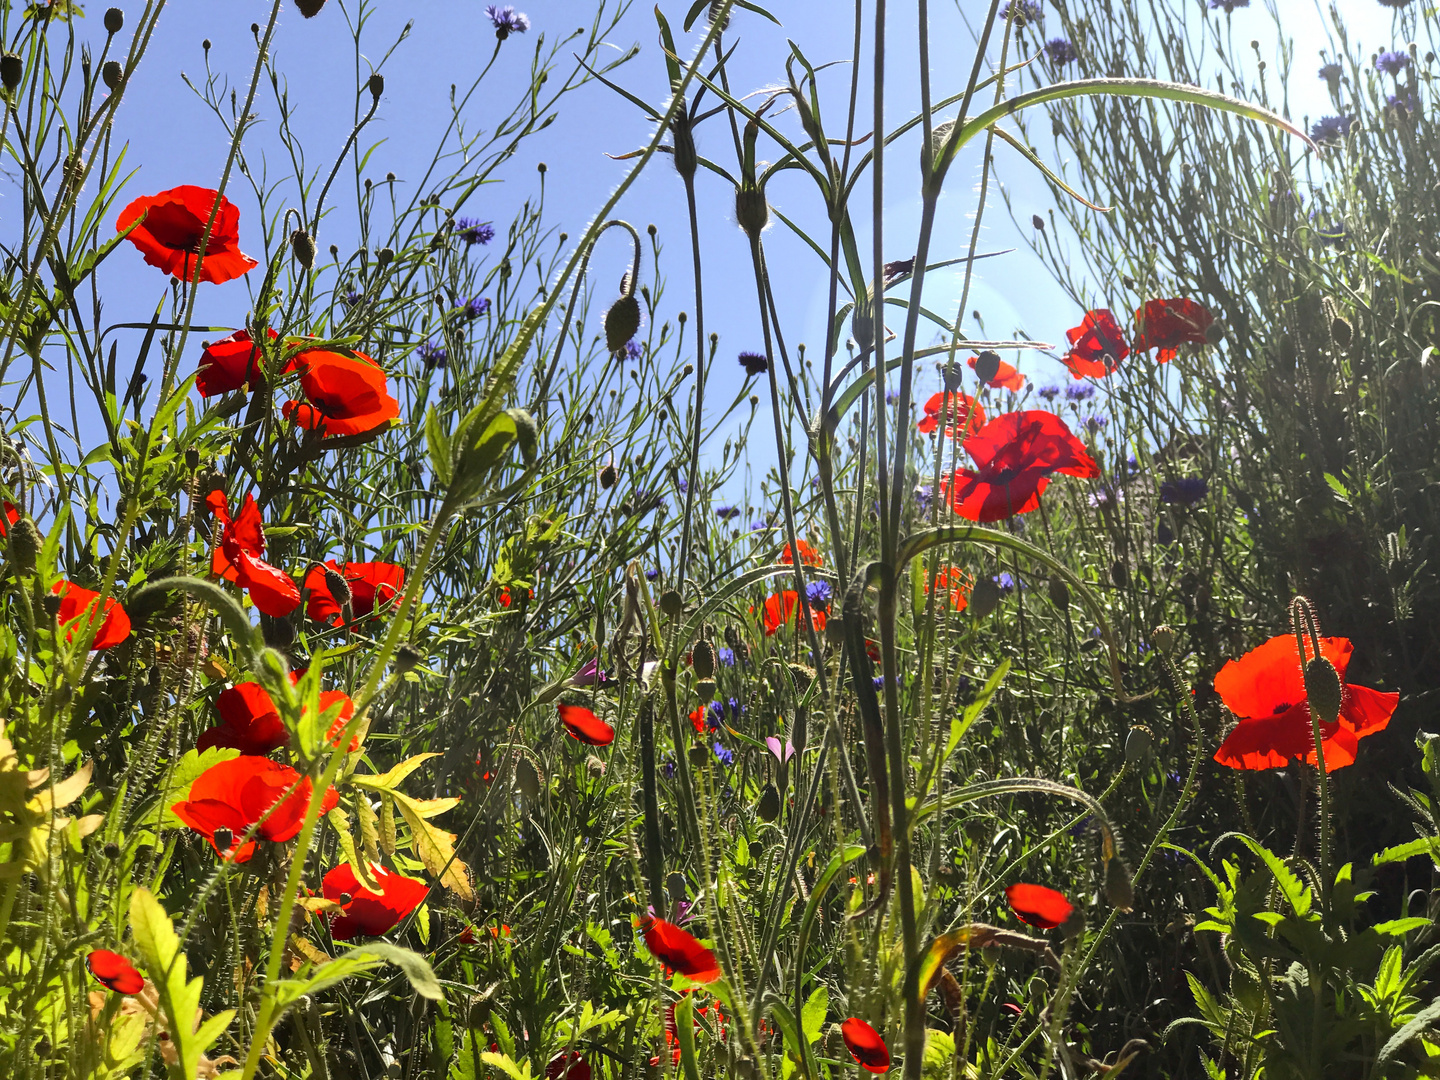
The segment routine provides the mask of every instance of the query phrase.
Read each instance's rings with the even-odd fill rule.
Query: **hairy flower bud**
[[[1032,214],[1032,225],[1036,230],[1043,231],[1045,227],[1045,221],[1039,214]]]
[[[335,602],[343,608],[352,605],[353,595],[350,587],[344,576],[335,570],[327,567],[325,571],[325,578],[326,586]]]
[[[998,353],[991,350],[984,350],[978,354],[974,369],[979,379],[983,382],[988,383],[998,375],[1001,359]]]
[[[382,269],[395,259],[394,250],[386,246],[376,251],[375,255],[377,264]]]
[[[368,81],[368,88],[372,96],[372,99],[377,102],[383,93],[385,86],[385,81],[383,75],[377,72],[371,74]]]
[[[419,665],[423,658],[419,649],[414,645],[408,642],[402,644],[397,648],[394,659],[394,665],[397,672],[402,673],[409,672]]]
[[[53,620],[57,617],[60,609],[61,601],[61,596],[55,593],[45,593],[42,599],[42,606],[48,617]]]
[[[698,679],[707,680],[712,679],[715,672],[715,653],[711,644],[703,639],[695,643],[691,653],[692,665]]]
[[[602,490],[607,490],[615,485],[617,481],[617,471],[613,463],[608,463],[601,468],[598,476],[598,480]]]
[[[768,204],[762,187],[752,181],[743,182],[736,188],[735,205],[735,216],[737,222],[745,233],[752,238],[758,237],[768,224],[769,216]]]
[[[13,93],[20,83],[24,72],[24,63],[21,57],[11,53],[7,53],[0,57],[0,83],[5,90]]]
[[[678,617],[683,611],[684,605],[682,595],[676,590],[667,590],[660,595],[658,603],[662,613],[671,618]]]
[[[641,315],[638,300],[631,294],[621,296],[606,312],[604,323],[607,349],[612,355],[622,352],[639,328]]]
[[[1129,573],[1125,563],[1121,560],[1115,560],[1110,567],[1110,574],[1112,582],[1119,588],[1124,588],[1128,585],[1129,579]]]
[[[296,7],[306,19],[313,18],[324,6],[325,0],[296,0]]]
[[[1129,912],[1133,906],[1134,898],[1133,885],[1130,872],[1118,856],[1107,860],[1105,870],[1105,881],[1104,888],[1107,899],[1112,906],[1123,912]]]
[[[117,34],[123,30],[124,24],[124,11],[117,7],[109,7],[104,14],[103,23],[107,33],[112,35]]]
[[[991,577],[981,576],[972,589],[969,600],[968,609],[978,618],[983,618],[988,616],[996,610],[1000,602],[1001,594],[999,586]]]
[[[1338,314],[1331,322],[1330,330],[1333,341],[1339,348],[1348,349],[1353,339],[1353,328],[1350,322]]]
[[[1304,671],[1304,681],[1308,702],[1312,715],[1324,725],[1336,722],[1342,703],[1343,691],[1338,673],[1330,660],[1322,655],[1314,657],[1306,665]]]
[[[316,253],[316,246],[314,240],[304,228],[293,231],[290,238],[293,256],[306,271],[312,269]]]
[[[42,542],[40,535],[34,521],[28,516],[23,516],[9,527],[9,558],[22,573],[34,571]]]
[[[1144,764],[1152,757],[1154,748],[1154,736],[1150,729],[1143,725],[1135,725],[1130,730],[1127,736],[1124,751],[1126,764],[1133,767]]]
[[[1050,601],[1059,609],[1064,610],[1068,608],[1070,601],[1070,593],[1065,580],[1056,573],[1050,577],[1048,584],[1048,593]]]
[[[959,361],[952,359],[945,365],[943,376],[946,390],[953,393],[960,391],[963,385],[963,368]]]
[[[772,822],[778,817],[780,809],[780,795],[774,783],[767,783],[761,794],[756,807],[757,814],[763,821]]]

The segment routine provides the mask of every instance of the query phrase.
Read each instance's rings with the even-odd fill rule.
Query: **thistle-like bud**
[[[1070,601],[1070,594],[1067,584],[1057,573],[1050,577],[1048,584],[1048,593],[1050,601],[1059,609],[1064,610],[1068,608]]]
[[[1162,625],[1153,629],[1150,636],[1151,643],[1161,654],[1168,655],[1173,651],[1176,641],[1175,631],[1168,625]]]
[[[952,359],[945,365],[943,374],[946,390],[953,393],[960,391],[963,385],[963,368],[958,360]]]
[[[1059,928],[1064,940],[1069,941],[1076,939],[1084,931],[1086,922],[1083,910],[1078,906],[1073,908],[1069,916],[1061,923]]]
[[[1154,739],[1153,734],[1149,728],[1143,725],[1135,725],[1130,730],[1127,736],[1124,751],[1126,764],[1130,766],[1138,766],[1144,764],[1152,757],[1154,748]]]
[[[1001,361],[1000,355],[992,350],[984,350],[978,354],[974,370],[981,381],[987,383],[991,382],[998,374]]]
[[[1330,329],[1332,339],[1336,345],[1342,349],[1349,349],[1353,338],[1353,328],[1351,323],[1342,316],[1336,315],[1331,322]]]
[[[972,589],[967,609],[978,618],[984,618],[993,613],[999,605],[1001,598],[1001,592],[997,583],[990,576],[981,576]]]
[[[327,567],[325,571],[325,578],[326,586],[335,602],[343,608],[352,605],[353,595],[350,586],[344,576],[335,570]]]
[[[28,516],[24,516],[11,525],[9,531],[9,551],[10,559],[21,572],[28,573],[34,570],[42,543],[38,529],[34,521]]]
[[[1045,221],[1039,214],[1032,214],[1032,224],[1035,229],[1039,231],[1043,231],[1045,227]]]
[[[61,597],[55,593],[45,593],[42,599],[42,606],[48,617],[52,620],[57,617],[60,609],[61,601]]]
[[[1330,724],[1336,721],[1342,704],[1343,688],[1337,671],[1329,659],[1321,655],[1313,658],[1304,667],[1304,682],[1310,711],[1321,723]]]
[[[603,490],[607,490],[612,487],[617,481],[617,471],[613,463],[608,463],[600,470],[598,478],[600,486]]]
[[[1104,889],[1107,899],[1112,906],[1123,912],[1128,912],[1132,909],[1134,900],[1133,884],[1129,870],[1118,856],[1109,859],[1106,864]]]
[[[607,349],[612,355],[622,352],[627,344],[639,329],[641,316],[639,304],[633,293],[619,297],[606,313],[604,323]]]
[[[307,271],[312,269],[316,254],[316,246],[314,240],[306,230],[302,228],[293,231],[290,238],[293,257]]]
[[[101,75],[102,81],[107,88],[113,91],[121,84],[123,77],[123,69],[120,63],[114,60],[108,60],[102,66]]]
[[[12,53],[7,53],[0,57],[0,83],[6,91],[13,93],[20,83],[24,72],[24,63],[21,57]]]
[[[662,613],[671,618],[675,618],[682,614],[684,606],[683,599],[680,593],[675,590],[667,590],[660,595],[658,604]]]
[[[708,680],[713,678],[715,671],[715,651],[708,641],[700,640],[695,643],[691,656],[693,668],[698,679]]]
[[[757,182],[746,180],[736,187],[735,214],[737,222],[745,233],[752,238],[758,237],[768,224],[769,215],[768,204],[762,187]]]
[[[388,247],[383,247],[375,252],[377,265],[382,269],[395,259],[395,255],[394,250]]]
[[[306,19],[313,18],[324,6],[325,0],[296,0],[296,7]]]
[[[698,155],[688,119],[677,118],[672,125],[672,155],[676,171],[684,179],[694,178],[698,165]]]
[[[110,7],[105,13],[103,21],[107,33],[112,35],[117,34],[123,30],[124,24],[124,11],[117,7]]]
[[[778,790],[772,782],[765,786],[757,803],[756,809],[758,815],[763,821],[772,822],[778,817],[780,809],[780,798]]]
[[[383,76],[379,71],[371,74],[368,81],[368,88],[372,96],[372,99],[377,102],[383,93],[385,86],[385,81]]]
[[[397,672],[402,674],[410,671],[419,665],[423,658],[419,649],[413,644],[407,642],[402,644],[397,648],[394,658],[394,666]]]
[[[867,296],[865,302],[857,302],[852,310],[851,333],[858,347],[863,351],[868,350],[873,346],[874,338],[874,320],[872,316],[873,298]]]

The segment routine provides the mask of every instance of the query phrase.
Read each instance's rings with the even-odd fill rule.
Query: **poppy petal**
[[[856,1062],[869,1072],[879,1074],[886,1072],[890,1066],[890,1055],[882,1036],[869,1024],[862,1020],[852,1017],[841,1023],[841,1033],[847,1048]]]
[[[582,706],[567,704],[558,704],[558,709],[560,720],[570,735],[579,741],[588,745],[600,747],[609,745],[613,742],[615,733],[613,727],[599,718],[590,710]]]
[[[145,980],[134,966],[123,955],[107,950],[93,950],[87,955],[86,966],[92,976],[109,989],[125,995],[135,995],[143,989]]]
[[[1043,886],[1017,882],[1006,888],[1005,893],[1009,905],[1018,918],[1031,925],[1044,929],[1051,929],[1063,924],[1073,911],[1073,906],[1063,894]]]
[[[686,976],[695,982],[706,983],[718,980],[722,974],[714,953],[705,947],[690,933],[677,925],[662,919],[646,918],[642,924],[646,948],[665,966]]]

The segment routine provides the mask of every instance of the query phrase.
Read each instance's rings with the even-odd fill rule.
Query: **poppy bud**
[[[1000,603],[1001,593],[998,584],[991,578],[987,576],[981,576],[971,591],[968,608],[977,618],[983,618],[993,613]]]
[[[1339,715],[1343,693],[1338,673],[1330,660],[1322,655],[1314,657],[1306,665],[1304,671],[1304,682],[1309,706],[1312,713],[1321,723],[1328,724],[1334,723]]]
[[[1353,328],[1349,321],[1338,315],[1332,320],[1330,328],[1332,338],[1336,345],[1343,349],[1349,349],[1353,336]]]
[[[1107,861],[1105,871],[1105,894],[1111,905],[1123,912],[1129,912],[1133,906],[1134,894],[1130,872],[1119,857],[1112,857]]]
[[[1244,512],[1248,514],[1254,511],[1255,505],[1254,499],[1252,495],[1246,491],[1238,489],[1235,493],[1235,500],[1238,507]]]
[[[736,187],[735,208],[736,221],[747,235],[753,238],[758,237],[768,224],[769,215],[768,204],[762,187],[752,181],[747,181]]]
[[[705,767],[711,759],[711,752],[709,748],[703,745],[692,746],[688,753],[688,759],[692,768],[700,769]]]
[[[381,269],[394,260],[395,256],[394,250],[388,247],[383,247],[375,252],[377,264]]]
[[[423,658],[421,652],[412,643],[402,643],[396,650],[394,661],[395,670],[400,673],[406,673],[417,667]]]
[[[471,1029],[478,1029],[484,1027],[491,1013],[491,1003],[488,997],[481,997],[473,1002],[468,1013],[468,1024]]]
[[[107,88],[113,91],[120,85],[123,77],[123,68],[117,61],[111,60],[102,65],[101,78]]]
[[[1204,336],[1207,343],[1211,345],[1217,344],[1223,339],[1224,333],[1224,328],[1219,322],[1213,322],[1204,330]]]
[[[1117,560],[1111,564],[1110,573],[1112,581],[1118,588],[1125,588],[1128,584],[1129,579],[1128,570],[1125,564],[1122,560]]]
[[[777,818],[780,810],[780,795],[774,783],[767,783],[756,805],[756,813],[763,821],[772,822]]]
[[[1153,754],[1154,744],[1153,733],[1145,725],[1135,725],[1130,730],[1127,736],[1124,751],[1126,764],[1132,766],[1140,766],[1149,760]]]
[[[1167,655],[1173,650],[1176,640],[1175,630],[1167,625],[1162,625],[1153,629],[1150,636],[1151,644],[1162,653]]]
[[[700,640],[694,645],[691,656],[693,668],[697,677],[702,680],[712,679],[715,671],[715,651],[708,641]]]
[[[25,574],[34,570],[42,543],[38,530],[33,520],[28,516],[23,516],[9,527],[9,556],[19,571]]]
[[[113,860],[118,858],[121,852],[120,846],[115,841],[110,841],[105,844],[102,850],[106,858]]]
[[[42,599],[42,606],[48,617],[53,620],[57,617],[60,609],[61,599],[60,595],[53,593],[46,593]]]
[[[698,694],[703,702],[708,705],[714,698],[716,690],[716,685],[712,680],[702,679],[697,684],[696,689]]]
[[[118,33],[124,28],[124,12],[117,7],[110,7],[105,13],[103,22],[107,33],[113,35]]]
[[[1077,905],[1060,925],[1059,929],[1064,940],[1069,941],[1076,939],[1084,930],[1086,923],[1083,911]]]
[[[306,19],[312,18],[319,13],[326,0],[296,0],[296,7]]]
[[[944,381],[946,390],[953,393],[960,391],[963,384],[963,366],[956,360],[952,359],[944,366]]]
[[[1045,227],[1045,220],[1039,215],[1035,213],[1032,217],[1032,225],[1037,230],[1043,231]]]
[[[1070,600],[1070,596],[1067,583],[1057,574],[1050,577],[1048,585],[1048,593],[1050,601],[1059,609],[1064,610],[1068,608]]]
[[[373,72],[369,78],[368,83],[368,88],[374,101],[377,102],[384,91],[385,83],[383,75],[378,72]]]
[[[600,471],[598,479],[601,487],[606,490],[614,486],[617,480],[617,471],[612,463],[607,463]]]
[[[229,850],[233,843],[234,839],[232,829],[221,827],[214,830],[213,835],[213,840],[216,848],[221,852],[225,852]]]
[[[349,607],[352,603],[353,598],[351,589],[344,576],[333,569],[327,567],[325,571],[325,580],[327,589],[336,603],[342,607]]]
[[[606,771],[606,765],[599,757],[592,754],[587,757],[585,763],[586,768],[590,775],[596,778],[603,777]]]
[[[296,637],[295,627],[287,618],[273,618],[266,616],[261,619],[262,636],[266,644],[277,649],[286,649],[294,644]]]
[[[660,595],[658,603],[662,613],[672,618],[678,617],[683,611],[683,599],[680,593],[674,590],[667,590]]]
[[[7,53],[0,57],[0,83],[6,91],[13,92],[18,86],[23,76],[24,68],[24,62],[19,56],[11,53]]]
[[[302,229],[293,230],[290,238],[293,256],[307,272],[312,268],[316,254],[316,246],[314,240],[306,230]]]
[[[533,802],[538,798],[541,788],[541,777],[533,762],[527,757],[522,757],[517,761],[514,772],[516,788],[524,799],[529,802]]]
[[[611,354],[621,353],[639,328],[641,315],[638,300],[632,294],[621,296],[606,312],[604,323],[607,349]]]
[[[990,383],[998,374],[1001,361],[1000,355],[992,350],[984,350],[978,354],[974,369],[981,382]]]
[[[187,448],[184,454],[184,460],[187,469],[193,472],[197,469],[200,462],[199,451],[193,448]]]

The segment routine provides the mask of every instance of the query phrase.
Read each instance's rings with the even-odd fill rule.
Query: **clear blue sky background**
[[[180,78],[183,71],[198,81],[204,69],[201,39],[211,39],[210,63],[243,93],[256,51],[249,27],[269,11],[258,0],[186,0],[167,5],[154,45],[131,84],[116,130],[138,172],[123,199],[185,183],[216,184],[229,142],[218,123]],[[466,84],[490,57],[495,39],[482,3],[380,0],[367,29],[371,57],[377,60],[409,18],[415,29],[386,65],[386,92],[366,138],[386,140],[372,158],[369,173],[378,181],[388,170],[412,186],[447,119],[450,83]],[[537,185],[536,162],[547,162],[547,217],[575,237],[630,165],[607,157],[642,146],[651,128],[636,109],[600,84],[592,84],[563,102],[559,122],[523,148],[472,208],[501,227]],[[307,21],[287,2],[273,47],[312,166],[331,162],[351,125],[355,81],[353,47],[337,0]],[[980,264],[968,308],[980,310],[988,336],[1008,337],[1019,331],[1056,343],[1081,313],[1053,283],[995,197],[986,216],[979,250],[1018,249]],[[726,42],[742,39],[731,66],[732,86],[745,94],[783,81],[787,36],[797,40],[815,64],[849,58],[851,6],[838,0],[771,0],[783,30],[741,11]],[[747,246],[732,217],[733,195],[723,180],[700,171],[708,327],[721,333],[721,358],[761,344]],[[691,308],[688,237],[682,186],[666,159],[658,159],[627,195],[618,213],[640,226],[654,222],[667,249],[662,270],[669,279],[668,314]],[[817,359],[823,344],[826,278],[819,260],[779,225],[766,238],[790,345],[807,341]],[[560,36],[590,22],[592,6],[584,0],[532,0],[520,4],[533,28],[506,42],[471,122],[510,104],[524,83],[537,35]],[[633,92],[658,104],[668,88],[651,5],[638,0],[611,39],[621,51],[637,43],[641,53],[613,77]],[[1297,118],[1329,111],[1323,84],[1315,75],[1325,23],[1309,0],[1284,0],[1296,14],[1284,26],[1297,40],[1291,108]],[[889,259],[911,255],[919,217],[915,139],[891,151],[885,223]],[[126,246],[103,269],[108,321],[146,319],[160,296],[164,280]],[[934,95],[958,92],[968,71],[972,37],[960,9],[940,0],[931,3]],[[915,5],[892,2],[888,123],[896,124],[916,112]],[[936,237],[935,258],[962,255],[969,238],[979,166],[979,147],[951,173]],[[1055,204],[1051,190],[1021,159],[1003,147],[996,152],[1000,179],[1011,189],[1021,222]],[[1340,8],[1363,51],[1391,47],[1391,15],[1374,0],[1341,0]],[[826,235],[818,195],[803,175],[792,171],[770,187],[771,203]],[[197,321],[239,326],[247,297],[243,286],[202,286]],[[251,138],[252,161],[265,149],[273,171],[289,168],[274,139],[275,105],[266,88],[256,109],[264,122]],[[1273,55],[1275,23],[1259,1],[1231,15],[1236,40],[1259,37]],[[821,76],[828,98],[827,127],[842,134],[849,67],[840,63]],[[729,126],[718,116],[699,135],[700,152],[734,168]],[[628,256],[618,241],[598,254],[592,279],[609,296]],[[953,318],[961,276],[937,273],[927,288],[926,303]],[[242,246],[259,255],[259,222],[245,185],[232,181],[230,194],[242,207]],[[323,229],[322,244],[337,242],[345,252],[356,246],[352,224],[338,216]],[[737,366],[721,362],[714,401],[728,403],[742,382]],[[1055,380],[1064,370],[1046,358],[1028,358],[1022,365],[1042,381]],[[99,45],[103,7],[92,0],[80,31]],[[690,0],[661,0],[677,33]],[[687,54],[699,42],[704,20],[679,46]],[[980,0],[960,0],[972,21],[984,11]],[[793,114],[781,120],[798,131]]]

